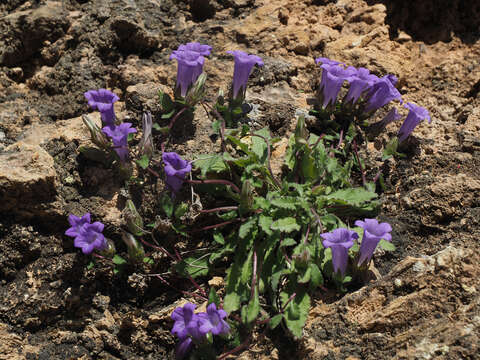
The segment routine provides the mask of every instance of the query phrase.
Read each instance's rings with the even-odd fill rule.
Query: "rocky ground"
[[[326,0],[183,0],[82,0],[48,1],[3,0],[0,9],[0,359],[173,359],[174,340],[169,332],[172,324],[169,316],[180,296],[160,283],[135,276],[121,280],[106,269],[86,270],[87,260],[63,234],[67,226],[67,214],[88,212],[105,223],[107,237],[118,238],[124,201],[121,183],[111,170],[86,164],[76,149],[88,140],[79,115],[89,112],[82,92],[103,86],[114,90],[122,100],[116,104],[117,114],[138,125],[143,109],[158,115],[157,90],[173,87],[177,65],[167,58],[180,43],[196,41],[213,45],[212,55],[206,62],[208,96],[212,97],[220,86],[226,89],[234,65],[225,50],[242,49],[263,57],[266,65],[253,73],[247,98],[256,105],[255,119],[287,139],[297,110],[305,110],[319,73],[312,59],[321,55],[355,66],[365,66],[378,75],[393,73],[400,79],[398,87],[405,99],[430,109],[433,124],[422,123],[415,132],[418,145],[409,158],[389,161],[385,168],[386,182],[381,216],[393,225],[396,253],[376,256],[379,278],[347,296],[318,293],[301,341],[294,341],[277,332],[261,337],[239,359],[480,359],[480,169],[480,3],[475,0],[434,1]],[[209,120],[200,111],[190,131],[176,139],[174,148],[187,156],[212,150]]]

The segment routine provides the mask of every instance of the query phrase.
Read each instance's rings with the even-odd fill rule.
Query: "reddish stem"
[[[160,251],[162,252],[173,260],[177,262],[177,258],[174,256],[164,248],[159,246],[154,245],[141,238],[140,237],[140,241],[145,245]]]
[[[233,183],[227,180],[208,179],[206,180],[196,180],[184,179],[185,182],[193,184],[221,184],[230,186],[235,192],[239,193],[241,192],[239,188]]]
[[[196,232],[205,231],[210,229],[214,229],[218,227],[224,226],[241,220],[240,218],[236,218],[231,220],[230,220],[217,224],[206,226],[199,229],[192,230],[191,232]]]
[[[224,207],[220,207],[212,209],[200,210],[200,213],[209,213],[223,211],[228,211],[237,210],[238,208],[238,206],[226,206]]]

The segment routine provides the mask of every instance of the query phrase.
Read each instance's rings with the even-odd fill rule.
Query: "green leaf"
[[[166,193],[163,193],[161,196],[160,201],[160,205],[166,216],[170,218],[172,215],[174,206],[173,201],[170,195]]]
[[[197,259],[193,257],[189,257],[177,263],[174,267],[177,272],[183,276],[187,276],[189,275],[194,278],[201,276],[206,276],[209,270],[208,265],[208,258],[206,257],[199,258]]]
[[[280,323],[283,318],[283,314],[277,314],[270,319],[269,326],[271,329],[275,329]]]
[[[175,114],[175,110],[173,110],[167,113],[165,113],[161,115],[161,119],[170,119]]]
[[[381,239],[379,243],[379,245],[383,250],[391,252],[391,251],[395,251],[396,249],[395,245],[392,243],[383,239]]]
[[[188,204],[184,202],[178,204],[176,208],[175,207],[174,215],[176,219],[180,219],[188,210]]]
[[[93,268],[95,264],[93,261],[90,261],[88,265],[87,266],[87,270],[89,270]]]
[[[291,217],[286,217],[273,222],[270,228],[273,230],[277,230],[281,232],[287,232],[287,233],[300,230],[300,225],[298,224],[297,223],[295,218]]]
[[[122,265],[128,262],[120,256],[118,255],[114,255],[113,259],[112,260],[113,263],[117,265]]]
[[[257,136],[252,136],[252,151],[256,154],[258,158],[261,163],[266,163],[268,155],[268,147],[267,143],[264,139]],[[267,139],[268,141],[270,138],[270,133],[267,127],[253,133],[259,135]]]
[[[221,302],[219,297],[217,293],[213,287],[211,287],[209,292],[208,303],[208,304],[215,303],[217,307],[219,307]]]
[[[153,264],[154,264],[153,258],[152,260],[150,257],[144,257],[143,260],[144,263],[152,265]]]
[[[267,235],[271,235],[273,233],[270,227],[273,221],[274,220],[270,217],[264,215],[260,215],[259,217],[259,221],[258,223],[262,231],[263,230]]]
[[[97,162],[101,163],[106,166],[110,166],[111,165],[113,161],[111,156],[104,151],[101,150],[96,148],[83,146],[78,147],[78,151],[82,154],[88,159]]]
[[[255,288],[253,297],[250,301],[247,306],[246,313],[246,323],[249,324],[253,323],[257,318],[260,311],[259,295],[258,292],[257,288]]]
[[[239,249],[236,253],[234,260],[231,266],[227,271],[226,284],[224,303],[224,310],[229,313],[230,313],[239,309],[242,301],[248,299],[250,292],[247,285],[251,279],[252,269],[252,261],[253,251],[249,251],[247,257],[245,250]]]
[[[284,209],[294,210],[296,209],[296,205],[299,201],[294,197],[285,197],[287,196],[280,198],[275,198],[270,201],[272,205]]]
[[[373,199],[377,198],[378,195],[374,192],[369,191],[364,188],[359,187],[357,188],[351,188],[338,190],[328,195],[324,196],[324,198],[329,199],[337,200],[346,203],[356,205],[360,205]]]
[[[161,103],[162,111],[165,112],[169,112],[173,110],[174,108],[174,104],[172,100],[169,95],[161,91],[159,91],[160,105]]]
[[[223,236],[220,232],[215,232],[213,235],[213,237],[214,241],[221,245],[225,245],[225,240]]]
[[[250,233],[252,229],[253,229],[257,222],[257,218],[256,217],[252,217],[254,218],[251,218],[240,226],[239,229],[238,235],[240,239],[245,239]]]
[[[285,247],[297,245],[297,241],[295,239],[291,238],[284,238],[280,245],[281,247]]]
[[[295,298],[291,301],[286,310],[284,316],[286,325],[293,335],[298,338],[302,337],[303,330],[308,314],[310,307],[310,296],[304,291],[299,290],[296,294]],[[287,293],[283,292],[281,294],[282,299],[282,303],[285,304],[289,297]]]
[[[134,134],[133,133],[129,133],[127,137],[127,141],[129,142],[134,138]]]
[[[147,168],[149,164],[149,160],[148,156],[144,154],[140,159],[136,160],[136,162],[142,169],[146,169]]]
[[[220,173],[228,169],[223,159],[223,155],[216,154],[214,155],[205,155],[198,158],[194,161],[194,165],[196,169],[200,169],[203,177],[205,177],[208,172]]]
[[[311,273],[310,283],[312,288],[312,290],[323,284],[324,281],[323,276],[319,268],[315,263],[311,263],[310,265]]]
[[[239,309],[240,307],[241,301],[240,297],[237,293],[233,292],[225,295],[224,302],[224,310],[228,313],[230,313]]]

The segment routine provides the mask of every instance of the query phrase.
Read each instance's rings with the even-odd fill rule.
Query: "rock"
[[[44,150],[38,146],[20,142],[7,147],[0,155],[0,211],[9,211],[18,207],[27,207],[42,202],[49,202],[54,200],[56,192],[55,185],[56,172],[54,168],[54,162],[52,157]]]
[[[35,9],[15,12],[4,17],[0,20],[0,28],[5,29],[0,35],[0,64],[11,66],[24,62],[38,51],[46,44],[55,42],[59,38],[63,36],[70,23],[63,9],[62,2],[47,1],[46,4]]]

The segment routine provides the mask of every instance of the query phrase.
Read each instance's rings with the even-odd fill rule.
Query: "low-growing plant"
[[[189,303],[173,311],[173,332],[180,339],[176,354],[180,359],[193,350],[199,358],[214,358],[219,348],[214,345],[213,336],[221,336],[218,341],[233,348],[218,357],[222,359],[247,347],[254,330],[263,327],[273,329],[282,324],[294,337],[301,337],[313,296],[318,289],[335,288],[341,294],[365,280],[376,247],[393,252],[391,226],[376,219],[380,211],[380,199],[375,190],[381,171],[372,179],[367,179],[367,161],[361,159],[360,148],[380,136],[387,125],[402,118],[393,106],[381,120],[372,120],[377,110],[396,100],[402,102],[401,95],[395,87],[397,80],[392,74],[380,78],[363,68],[358,69],[327,58],[316,59],[322,70],[321,81],[310,111],[309,127],[304,116],[298,117],[294,133],[290,137],[280,166],[272,167],[272,154],[281,139],[272,136],[268,128],[254,129],[247,125],[249,105],[245,103],[247,81],[255,65],[263,66],[262,58],[239,51],[229,51],[235,58],[233,81],[226,100],[221,90],[213,106],[204,99],[205,75],[203,71],[204,57],[210,55],[211,47],[197,42],[179,46],[170,56],[178,62],[177,81],[172,97],[160,92],[162,112],[159,122],[154,122],[150,113],[144,113],[142,120],[143,133],[134,156],[138,175],[130,180],[144,176],[164,177],[168,191],[158,195],[162,212],[154,223],[146,224],[132,201],[128,199],[123,213],[125,222],[122,239],[127,249],[127,261],[115,251],[114,243],[103,236],[103,223],[91,223],[89,212],[81,217],[69,215],[70,228],[65,232],[85,254],[93,254],[97,259],[111,263],[115,272],[121,272],[125,263],[142,264],[147,276],[155,276],[167,285],[176,289],[162,274],[154,273],[155,263],[145,252],[145,248],[163,253],[170,261],[172,272],[187,279],[197,291],[182,293],[209,304],[206,312],[195,313],[195,304]],[[132,174],[127,138],[137,131],[128,123],[117,123],[112,104],[119,99],[106,89],[89,90],[85,95],[91,108],[99,110],[104,126],[102,130],[86,115],[84,121],[97,148],[82,147],[80,151],[90,158],[107,166],[118,164],[123,173]],[[212,128],[220,138],[220,147],[216,153],[201,155],[190,161],[173,152],[167,152],[168,139],[176,123],[193,119],[194,107],[201,104],[212,119]],[[392,156],[401,156],[399,145],[407,146],[411,132],[424,119],[431,121],[427,110],[412,103],[406,103],[409,112],[397,135],[384,145],[384,160]],[[190,240],[197,233],[212,234],[207,249],[190,251],[184,259],[173,245],[169,250],[153,236],[159,232]],[[211,275],[222,276],[225,280],[223,302],[213,287],[207,292],[197,281]],[[156,131],[160,140],[161,161],[157,161],[153,140]],[[186,184],[190,185],[192,198],[188,202],[181,192]],[[213,202],[215,207],[208,209],[203,207]]]

